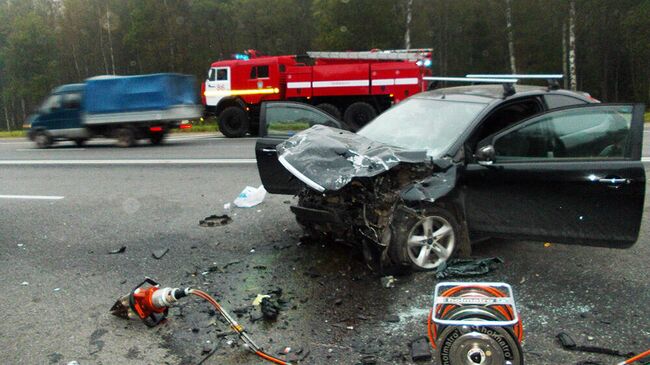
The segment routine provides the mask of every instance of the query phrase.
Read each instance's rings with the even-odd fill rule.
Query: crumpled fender
[[[434,171],[433,175],[424,179],[407,186],[400,191],[400,198],[408,205],[418,202],[426,201],[433,202],[447,195],[453,190],[456,185],[456,181],[458,176],[457,171],[459,164],[446,159],[440,159],[432,161],[438,171]]]

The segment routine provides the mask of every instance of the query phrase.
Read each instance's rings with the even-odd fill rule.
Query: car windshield
[[[440,157],[456,140],[475,118],[488,104],[483,103],[428,99],[422,98],[412,98],[406,100],[382,114],[357,133],[363,136],[390,145],[410,149],[426,149],[429,155],[435,158]]]

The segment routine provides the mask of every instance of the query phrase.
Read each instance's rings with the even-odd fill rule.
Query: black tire
[[[157,133],[150,133],[149,138],[151,144],[154,145],[158,145],[162,144],[165,138],[166,134],[161,132]]]
[[[365,102],[355,102],[348,107],[345,111],[344,116],[344,120],[349,127],[353,131],[357,131],[366,124],[377,116],[377,112],[373,106]]]
[[[339,120],[341,120],[341,112],[338,107],[332,104],[326,103],[322,103],[315,106],[319,109],[325,112],[335,118]]]
[[[45,131],[39,131],[34,134],[34,141],[37,147],[40,148],[46,148],[50,147],[53,143],[53,140],[51,136]]]
[[[87,140],[82,138],[77,138],[79,139],[75,139],[74,141],[77,147],[83,147],[85,144]]]
[[[434,206],[425,209],[421,215],[417,216],[404,209],[397,208],[390,225],[391,235],[388,253],[392,263],[398,269],[409,269],[415,271],[421,271],[436,270],[441,264],[454,256],[464,236],[461,227],[456,216],[443,206]],[[440,241],[432,237],[421,241],[427,243],[422,245],[413,245],[409,247],[409,237],[418,236],[428,236],[425,232],[424,219],[431,219],[431,232],[436,232],[445,225],[449,230],[449,235],[440,235]],[[421,263],[417,262],[416,256],[425,245],[432,256]],[[447,253],[445,258],[439,256],[432,248],[445,247]]]
[[[242,108],[235,106],[226,108],[219,116],[218,123],[220,132],[227,137],[234,138],[244,137],[249,130],[249,119],[247,113]]]
[[[120,128],[115,131],[115,137],[117,140],[117,146],[125,148],[134,146],[136,142],[135,133],[132,129],[128,128]]]

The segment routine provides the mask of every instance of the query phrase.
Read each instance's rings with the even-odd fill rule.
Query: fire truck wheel
[[[341,113],[340,111],[335,105],[327,103],[322,103],[315,106],[319,109],[325,112],[339,120],[341,119]]]
[[[356,131],[362,127],[371,120],[374,119],[377,114],[373,106],[367,103],[363,102],[355,102],[349,106],[346,110],[344,114],[344,120],[352,130],[352,131]]]
[[[231,106],[221,112],[218,123],[220,132],[224,134],[226,137],[235,138],[242,137],[249,131],[249,121],[247,113],[239,107]]]

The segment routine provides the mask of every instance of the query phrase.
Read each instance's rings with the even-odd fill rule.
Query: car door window
[[[497,161],[520,161],[544,159],[602,159],[630,157],[630,134],[633,107],[624,105],[601,105],[592,107],[565,109],[549,113],[534,119],[521,126],[496,137],[493,143]]]
[[[277,105],[270,104],[266,110],[266,134],[271,135],[279,135],[290,136],[302,130],[307,129],[317,124],[340,128],[340,125],[323,113],[319,111],[297,106]]]
[[[548,109],[555,109],[567,106],[576,105],[586,104],[587,102],[583,100],[573,97],[565,95],[552,94],[544,95],[544,99],[547,105]]]

